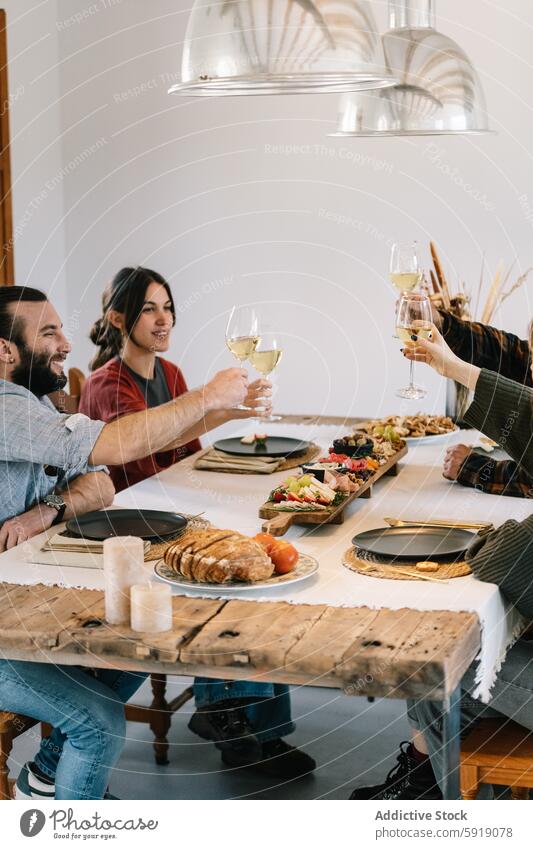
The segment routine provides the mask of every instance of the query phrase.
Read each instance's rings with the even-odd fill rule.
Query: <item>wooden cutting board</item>
[[[340,524],[344,523],[344,510],[351,502],[358,498],[370,498],[372,494],[372,487],[382,476],[395,476],[399,473],[397,465],[400,459],[408,453],[408,447],[406,443],[402,448],[375,472],[356,492],[349,494],[343,502],[335,507],[320,511],[312,511],[286,512],[277,510],[272,507],[271,502],[267,502],[259,509],[259,517],[266,520],[262,526],[262,531],[277,536],[283,536],[293,524],[306,525]]]

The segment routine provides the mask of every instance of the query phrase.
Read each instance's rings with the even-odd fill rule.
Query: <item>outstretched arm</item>
[[[531,374],[531,355],[529,343],[514,335],[480,323],[464,321],[444,311],[438,311],[435,321],[447,343],[457,356],[468,363],[496,372],[517,382],[531,386],[533,382]]]
[[[414,344],[403,349],[404,356],[408,359],[427,363],[444,376],[455,380],[475,392],[473,401],[464,416],[466,422],[489,436],[505,449],[512,459],[533,476],[533,390],[498,374],[472,365],[461,360],[453,353],[436,327],[432,325],[431,339],[418,338]]]
[[[208,413],[221,410],[242,403],[247,394],[247,372],[237,367],[218,373],[212,381],[202,388],[188,392],[169,402],[158,407],[121,417],[108,424],[102,429],[89,458],[90,465],[120,465],[164,450],[169,444],[169,435],[173,435],[173,442],[181,437],[203,420]]]

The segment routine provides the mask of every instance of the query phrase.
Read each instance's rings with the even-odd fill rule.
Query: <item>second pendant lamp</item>
[[[337,132],[331,135],[343,137],[478,134],[490,132],[483,90],[477,73],[468,57],[458,44],[435,29],[435,0],[389,0],[389,14],[390,28],[382,38],[387,71],[398,78],[398,84],[381,92],[346,94],[341,100]]]

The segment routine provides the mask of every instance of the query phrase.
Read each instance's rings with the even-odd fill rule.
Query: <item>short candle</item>
[[[171,630],[172,626],[172,590],[169,584],[149,583],[131,586],[131,628],[136,631],[152,633],[158,633]]]

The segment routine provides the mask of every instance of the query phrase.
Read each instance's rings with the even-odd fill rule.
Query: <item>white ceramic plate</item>
[[[436,434],[419,437],[402,437],[410,446],[414,446],[424,444],[436,444],[445,442],[458,431],[456,430],[441,434]]]
[[[284,575],[276,575],[266,580],[249,584],[245,583],[237,583],[217,584],[193,581],[181,576],[177,576],[174,571],[168,568],[163,560],[156,561],[154,568],[155,574],[162,580],[175,586],[188,590],[210,591],[218,595],[225,593],[245,592],[250,590],[263,589],[271,589],[283,585],[291,584],[308,579],[318,571],[319,565],[317,560],[310,555],[300,554],[296,568],[291,572]]]

